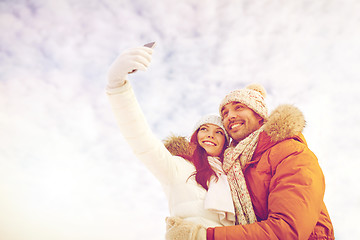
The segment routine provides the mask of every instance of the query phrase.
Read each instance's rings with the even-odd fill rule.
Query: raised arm
[[[133,90],[127,78],[129,73],[136,69],[146,71],[150,63],[153,50],[147,47],[138,47],[124,51],[114,62],[109,69],[108,77],[107,94],[118,125],[121,132],[135,154],[161,182],[168,182],[173,175],[177,168],[176,162],[160,140],[155,137],[148,125],[134,94]]]

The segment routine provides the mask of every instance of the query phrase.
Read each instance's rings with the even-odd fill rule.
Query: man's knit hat
[[[203,117],[195,124],[195,125],[193,129],[193,133],[199,129],[202,125],[207,124],[213,124],[218,126],[223,129],[223,130],[225,134],[226,139],[229,143],[229,137],[226,131],[224,126],[223,125],[221,117],[217,115],[207,115]]]
[[[223,107],[227,104],[231,102],[239,102],[245,105],[249,108],[251,109],[261,117],[266,120],[268,116],[268,112],[267,107],[265,102],[266,92],[266,91],[262,85],[258,84],[251,84],[246,87],[246,88],[235,90],[231,92],[227,95],[225,97],[221,103],[219,108],[220,114],[222,117],[221,112]]]

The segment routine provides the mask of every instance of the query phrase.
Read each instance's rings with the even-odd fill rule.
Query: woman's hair
[[[197,183],[201,185],[204,189],[208,190],[208,185],[210,178],[214,175],[217,181],[218,177],[217,176],[211,167],[208,161],[208,155],[204,148],[199,145],[198,141],[198,137],[197,137],[199,129],[197,129],[193,134],[191,137],[189,145],[190,150],[190,154],[188,155],[183,155],[182,157],[190,161],[194,164],[196,170],[192,176],[195,175],[195,179]],[[220,159],[222,162],[224,152],[228,143],[227,142],[226,137],[225,140],[224,146],[220,155]]]

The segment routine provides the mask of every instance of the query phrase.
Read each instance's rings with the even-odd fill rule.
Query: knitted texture
[[[234,90],[227,95],[225,97],[221,103],[219,108],[220,114],[224,106],[229,103],[234,102],[239,102],[245,105],[249,108],[251,109],[264,119],[268,119],[268,110],[265,102],[266,92],[264,88],[261,85],[257,84],[252,84],[243,89]]]
[[[223,166],[223,168],[227,175],[233,199],[235,208],[236,220],[236,224],[250,224],[256,222],[256,217],[253,208],[251,200],[247,187],[243,173],[242,169],[246,163],[250,161],[256,148],[259,136],[259,134],[264,130],[261,128],[250,134],[247,138],[246,138],[240,142],[234,147],[229,147],[225,152]]]

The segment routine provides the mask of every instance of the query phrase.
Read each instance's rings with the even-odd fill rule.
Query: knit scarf
[[[259,134],[264,130],[261,128],[252,133],[246,138],[238,143],[235,147],[233,146],[230,147],[225,151],[223,164],[223,168],[227,176],[230,187],[235,208],[236,220],[236,225],[242,224],[240,225],[250,224],[256,222],[256,217],[253,208],[251,200],[242,170],[247,162],[251,160],[254,152],[256,148],[258,142]]]

